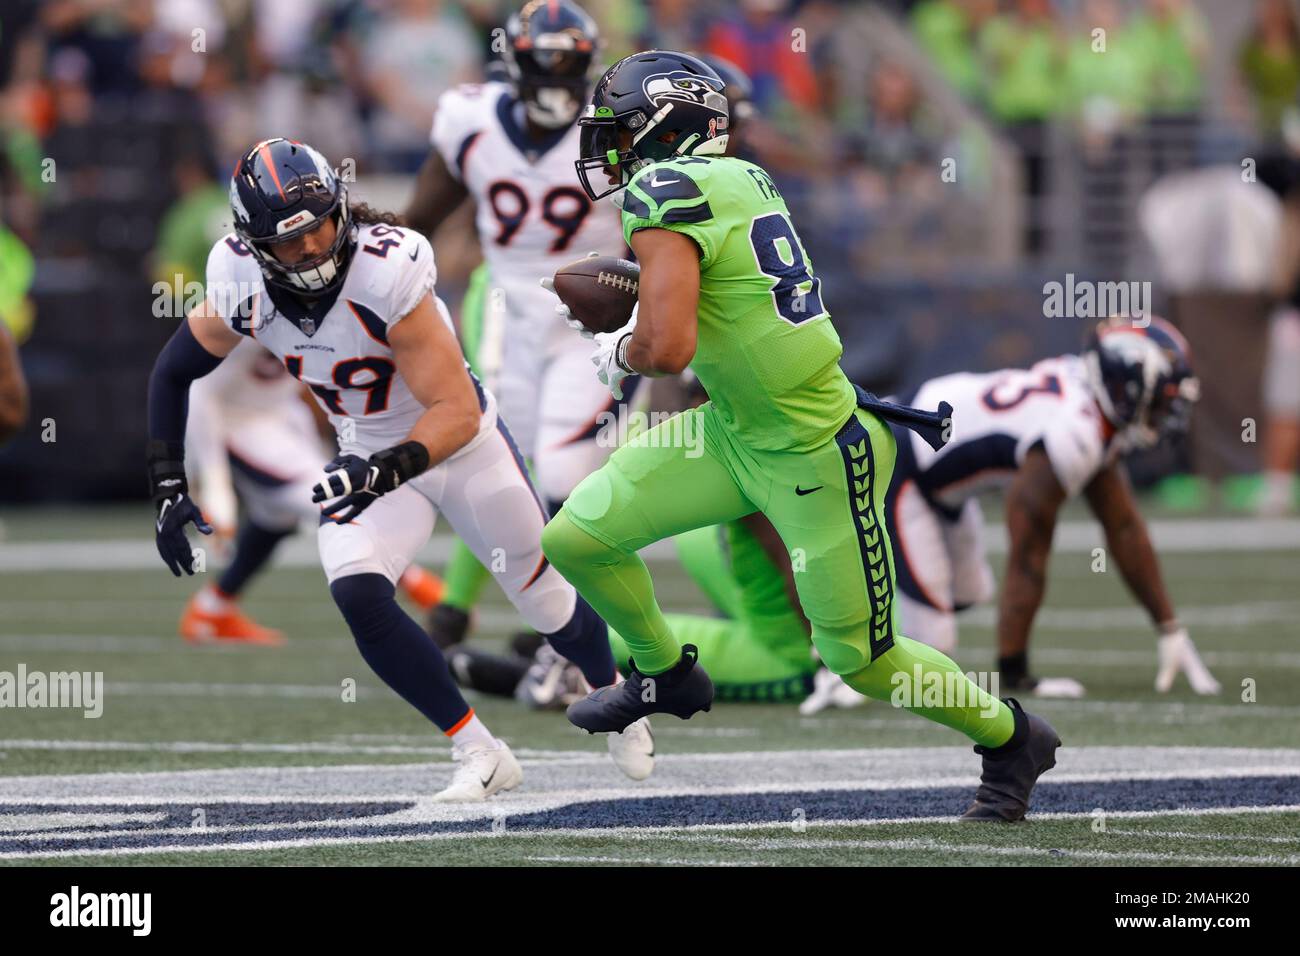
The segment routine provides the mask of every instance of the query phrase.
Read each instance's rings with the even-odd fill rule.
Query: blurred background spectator
[[[1281,136],[1281,125],[1285,111],[1295,103],[1300,90],[1300,27],[1295,10],[1289,0],[1257,0],[1253,27],[1239,46],[1237,63],[1241,78],[1251,97],[1257,132],[1263,141],[1278,141]]]
[[[1152,282],[1158,307],[1184,326],[1204,365],[1233,366],[1210,390],[1194,446],[1133,463],[1140,483],[1194,466],[1170,501],[1288,508],[1300,417],[1284,384],[1299,347],[1300,163],[1285,141],[1300,142],[1300,20],[1293,0],[879,0],[591,0],[587,7],[602,27],[604,62],[648,46],[688,49],[730,60],[750,76],[755,116],[747,123],[745,153],[769,168],[794,212],[846,344],[845,366],[863,384],[887,391],[957,368],[992,368],[1078,348],[1090,320],[1045,317],[1043,283],[1065,279]],[[454,84],[501,76],[496,38],[516,0],[6,0],[0,13],[0,307],[31,385],[33,420],[58,419],[59,442],[43,444],[31,425],[0,453],[0,499],[137,497],[144,386],[150,361],[178,318],[175,306],[201,280],[207,248],[227,228],[226,175],[235,157],[253,141],[274,134],[311,141],[335,163],[357,197],[391,209],[405,205],[440,93]],[[436,235],[440,291],[454,307],[478,255],[470,218],[458,214]],[[1261,484],[1258,445],[1241,441],[1239,419],[1253,413],[1270,428],[1269,479]],[[1218,223],[1250,223],[1273,202],[1279,226],[1248,241]],[[1225,361],[1225,329],[1250,340]],[[1171,209],[1152,230],[1139,212]],[[1206,264],[1190,284],[1180,261]],[[1258,257],[1260,268],[1235,268],[1239,255]]]

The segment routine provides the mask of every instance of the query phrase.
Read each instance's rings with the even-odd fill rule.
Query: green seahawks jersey
[[[627,241],[638,228],[663,228],[689,235],[700,248],[700,289],[697,350],[691,365],[729,429],[744,446],[767,450],[805,450],[830,440],[851,414],[856,404],[854,390],[838,365],[843,348],[822,301],[820,283],[796,233],[784,201],[767,174],[756,165],[735,158],[691,157],[652,164],[635,174],[623,197],[623,229]]]

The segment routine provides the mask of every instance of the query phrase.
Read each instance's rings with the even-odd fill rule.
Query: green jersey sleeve
[[[623,200],[622,221],[625,239],[630,245],[632,234],[640,228],[661,228],[682,233],[693,239],[701,249],[701,267],[706,268],[713,260],[725,237],[726,229],[715,217],[700,180],[707,175],[707,164],[694,171],[691,167],[701,161],[686,159],[653,164],[639,171],[627,186]]]

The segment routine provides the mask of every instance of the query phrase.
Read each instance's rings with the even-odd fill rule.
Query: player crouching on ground
[[[620,60],[603,75],[583,116],[579,178],[592,200],[619,193],[624,232],[641,266],[637,314],[620,330],[595,335],[597,375],[617,397],[626,376],[678,374],[689,364],[710,395],[710,401],[631,440],[578,486],[542,535],[545,554],[625,639],[635,666],[626,683],[597,691],[567,709],[571,723],[593,732],[614,732],[654,712],[688,718],[713,704],[713,685],[694,647],[681,645],[655,600],[650,573],[636,551],[659,539],[762,511],[789,550],[799,550],[798,594],[823,661],[859,692],[890,701],[969,736],[984,759],[981,784],[966,819],[1017,820],[1024,816],[1034,784],[1054,763],[1059,737],[1047,722],[980,690],[948,657],[895,632],[892,567],[883,504],[896,449],[885,415],[927,420],[937,434],[937,416],[886,405],[856,392],[838,365],[843,349],[820,295],[820,286],[777,186],[760,166],[725,155],[729,119],[723,80],[701,60],[675,51],[647,51]],[[682,417],[702,439],[689,453],[664,432],[682,426]],[[921,686],[943,686],[943,701],[929,707]],[[610,188],[594,187],[589,174],[602,170]]]
[[[1107,554],[1149,616],[1158,635],[1156,691],[1167,693],[1181,671],[1197,694],[1213,694],[1221,690],[1176,616],[1163,581],[1159,561],[1120,459],[1126,451],[1150,447],[1185,430],[1199,390],[1185,340],[1167,321],[1153,317],[1145,328],[1120,317],[1098,324],[1084,353],[1046,359],[1029,368],[947,375],[924,383],[910,399],[921,404],[941,395],[955,406],[950,442],[938,452],[898,432],[899,457],[886,501],[900,583],[900,626],[915,638],[950,654],[957,644],[956,611],[991,599],[995,583],[984,549],[978,494],[1004,487],[1009,550],[1005,580],[998,606],[998,662],[1002,689],[1050,697],[1081,697],[1084,687],[1071,678],[1037,678],[1029,671],[1028,648],[1033,620],[1043,599],[1054,528],[1062,505],[1081,493],[1104,531]]]
[[[308,386],[335,428],[341,450],[314,491],[313,501],[334,501],[322,509],[317,542],[330,590],[366,661],[387,684],[450,737],[460,766],[438,800],[471,802],[519,785],[522,771],[506,744],[493,736],[464,700],[435,644],[395,601],[395,583],[432,532],[439,511],[481,560],[504,554],[500,584],[523,618],[577,665],[594,688],[616,680],[606,625],[543,558],[539,541],[546,516],[493,399],[468,373],[445,307],[433,292],[436,273],[428,240],[363,206],[349,208],[346,188],[319,152],[303,144],[275,138],[253,146],[236,166],[230,193],[236,231],[215,244],[207,265],[207,299],[190,313],[158,357],[149,385],[149,475],[160,555],[175,575],[194,572],[185,527],[192,521],[204,534],[212,531],[188,494],[183,459],[189,384],[213,370],[241,342],[250,339],[280,359],[291,375]],[[653,754],[622,754],[613,743],[614,759],[633,776],[648,774]]]

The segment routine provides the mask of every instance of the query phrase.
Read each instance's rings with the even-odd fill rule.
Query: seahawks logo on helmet
[[[696,104],[720,111],[725,115],[727,111],[727,102],[725,94],[715,89],[697,75],[681,70],[651,75],[643,80],[642,88],[647,98],[652,102],[657,104],[666,99],[673,99]]]

